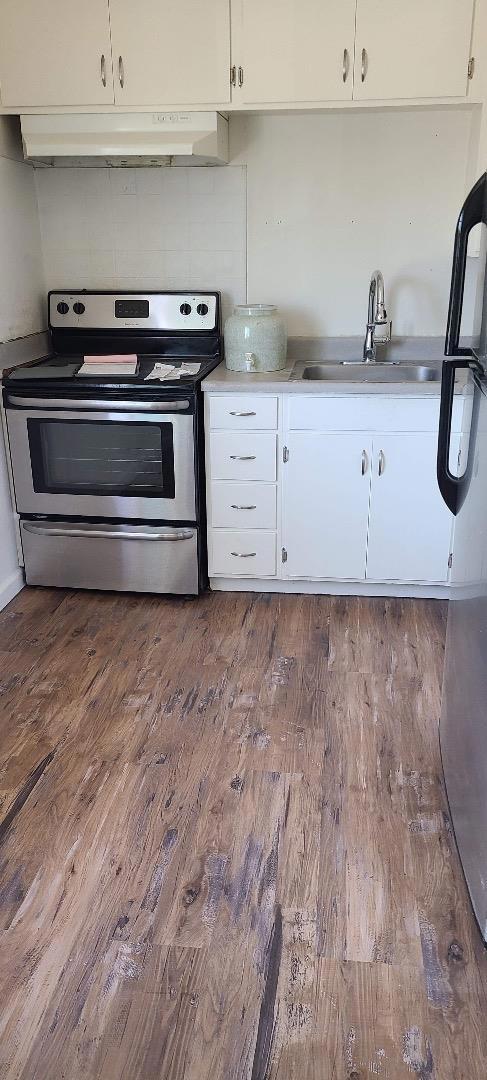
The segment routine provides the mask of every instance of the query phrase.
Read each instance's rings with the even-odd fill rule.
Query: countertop
[[[303,394],[346,396],[370,394],[399,397],[439,397],[442,382],[406,383],[367,383],[315,381],[301,379],[291,380],[291,375],[296,362],[304,360],[331,364],[360,357],[363,344],[362,338],[308,338],[289,340],[289,355],[286,367],[278,371],[265,373],[248,373],[228,370],[223,362],[202,382],[203,392],[247,392],[252,391]],[[397,339],[380,353],[381,358],[401,364],[422,364],[441,367],[444,357],[444,338],[419,338]],[[466,373],[460,372],[456,381],[456,394],[465,394],[468,380]]]
[[[49,351],[49,342],[47,332],[41,331],[22,338],[18,338],[7,342],[0,342],[0,376],[4,369],[19,366],[33,360],[39,359]]]

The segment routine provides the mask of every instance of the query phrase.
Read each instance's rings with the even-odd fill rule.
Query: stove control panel
[[[129,293],[85,292],[51,292],[48,297],[49,311],[49,325],[54,329],[64,328],[86,330],[147,330],[176,332],[187,331],[194,332],[201,331],[208,332],[217,329],[218,310],[216,293]]]

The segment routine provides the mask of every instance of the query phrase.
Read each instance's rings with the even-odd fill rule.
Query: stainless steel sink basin
[[[397,384],[402,383],[418,383],[437,382],[441,381],[441,367],[435,367],[424,365],[394,364],[330,364],[300,361],[295,365],[291,377],[292,381],[301,380],[362,384],[373,383]]]

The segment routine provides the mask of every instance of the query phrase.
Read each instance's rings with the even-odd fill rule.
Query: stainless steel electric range
[[[201,381],[221,360],[220,298],[218,293],[129,293],[60,291],[48,293],[51,355],[3,373],[3,395],[14,488],[27,583],[37,585],[195,595],[207,584],[203,420]],[[116,360],[105,360],[110,374],[80,373],[85,355],[103,358],[115,354],[135,354],[134,374],[115,374]],[[161,382],[161,365],[174,367]]]

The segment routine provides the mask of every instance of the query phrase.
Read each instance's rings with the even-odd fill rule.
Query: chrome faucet
[[[363,362],[368,363],[376,362],[378,344],[385,344],[391,340],[392,323],[388,318],[385,306],[384,285],[383,275],[380,270],[376,270],[372,275],[370,283],[369,292],[367,325],[363,351]]]

